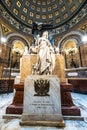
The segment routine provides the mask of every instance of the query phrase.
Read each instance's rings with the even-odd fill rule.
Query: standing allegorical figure
[[[46,74],[52,74],[53,69],[54,71],[55,63],[55,55],[54,50],[49,40],[48,39],[48,31],[44,31],[42,35],[42,37],[38,38],[36,45],[37,45],[38,55],[39,56],[38,61],[38,65],[37,63],[38,67],[38,70],[39,74],[43,75],[44,74],[48,75]]]

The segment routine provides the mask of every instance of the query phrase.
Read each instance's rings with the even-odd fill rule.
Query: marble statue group
[[[48,31],[44,31],[42,35],[42,37],[40,37],[37,39],[36,46],[38,57],[38,63],[35,65],[33,65],[33,71],[34,69],[33,74],[40,74],[41,75],[46,74],[44,75],[52,74],[52,72],[55,66],[55,55],[54,50],[49,40],[48,39]]]
[[[43,32],[42,37],[38,38],[36,45],[37,43],[37,49],[39,57],[38,60],[38,64],[39,74],[52,74],[53,68],[54,70],[55,63],[55,59],[54,50],[52,46],[51,45],[51,44],[48,39],[48,33],[47,31]]]

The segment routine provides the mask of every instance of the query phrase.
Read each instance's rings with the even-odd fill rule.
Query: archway
[[[77,46],[77,41],[74,39],[70,39],[66,41],[64,45],[64,49],[62,50],[64,50],[64,54],[65,58],[66,68],[70,68],[68,69],[73,68],[78,68],[80,65],[80,59],[79,54],[79,50]]]
[[[81,39],[83,35],[83,33],[79,31],[73,31],[71,32],[66,35],[59,41],[58,46],[58,47],[60,51],[60,53],[64,55],[65,59],[66,68],[69,69],[73,68],[77,68],[81,66],[81,60],[80,53],[79,49],[81,44]]]
[[[8,52],[9,50],[9,55],[8,60],[9,58],[8,62],[9,60],[8,67],[19,69],[20,67],[20,59],[22,56],[26,45],[27,46],[29,50],[30,45],[29,41],[24,37],[21,35],[17,33],[12,33],[8,35],[7,38],[7,45],[9,48]]]

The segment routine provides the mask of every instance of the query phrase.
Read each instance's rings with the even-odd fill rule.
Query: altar
[[[61,100],[60,87],[60,83],[59,78],[56,77],[58,76],[50,75],[30,75],[29,77],[28,75],[26,79],[25,77],[24,88],[24,95],[23,112],[21,118],[20,125],[34,125],[49,126],[64,127],[65,125],[62,115],[61,108]]]
[[[9,114],[21,114],[23,113],[23,109],[24,95],[24,81],[26,77],[31,75],[33,74],[33,70],[32,66],[37,63],[38,59],[38,55],[36,54],[28,54],[30,55],[25,55],[21,58],[20,71],[20,79],[19,83],[17,80],[17,82],[15,81],[14,85],[15,93],[14,98],[12,104],[9,105],[6,109],[6,113]],[[55,67],[52,75],[56,75],[60,81],[60,86],[61,102],[61,110],[63,115],[72,116],[80,116],[80,109],[76,106],[74,104],[72,100],[72,98],[70,92],[70,91],[74,89],[73,88],[72,84],[69,84],[66,79],[65,76],[65,70],[64,72],[65,66],[64,58],[63,56],[59,54],[55,54]]]

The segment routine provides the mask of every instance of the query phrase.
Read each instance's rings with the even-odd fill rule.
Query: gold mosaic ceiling
[[[21,24],[26,26],[32,28],[33,24],[33,22],[35,22],[47,24],[52,24],[54,28],[58,27],[66,23],[70,20],[73,19],[73,18],[79,11],[83,6],[85,4],[86,0],[43,0],[45,1],[41,0],[1,0],[1,3],[3,6],[11,16],[21,23]]]

